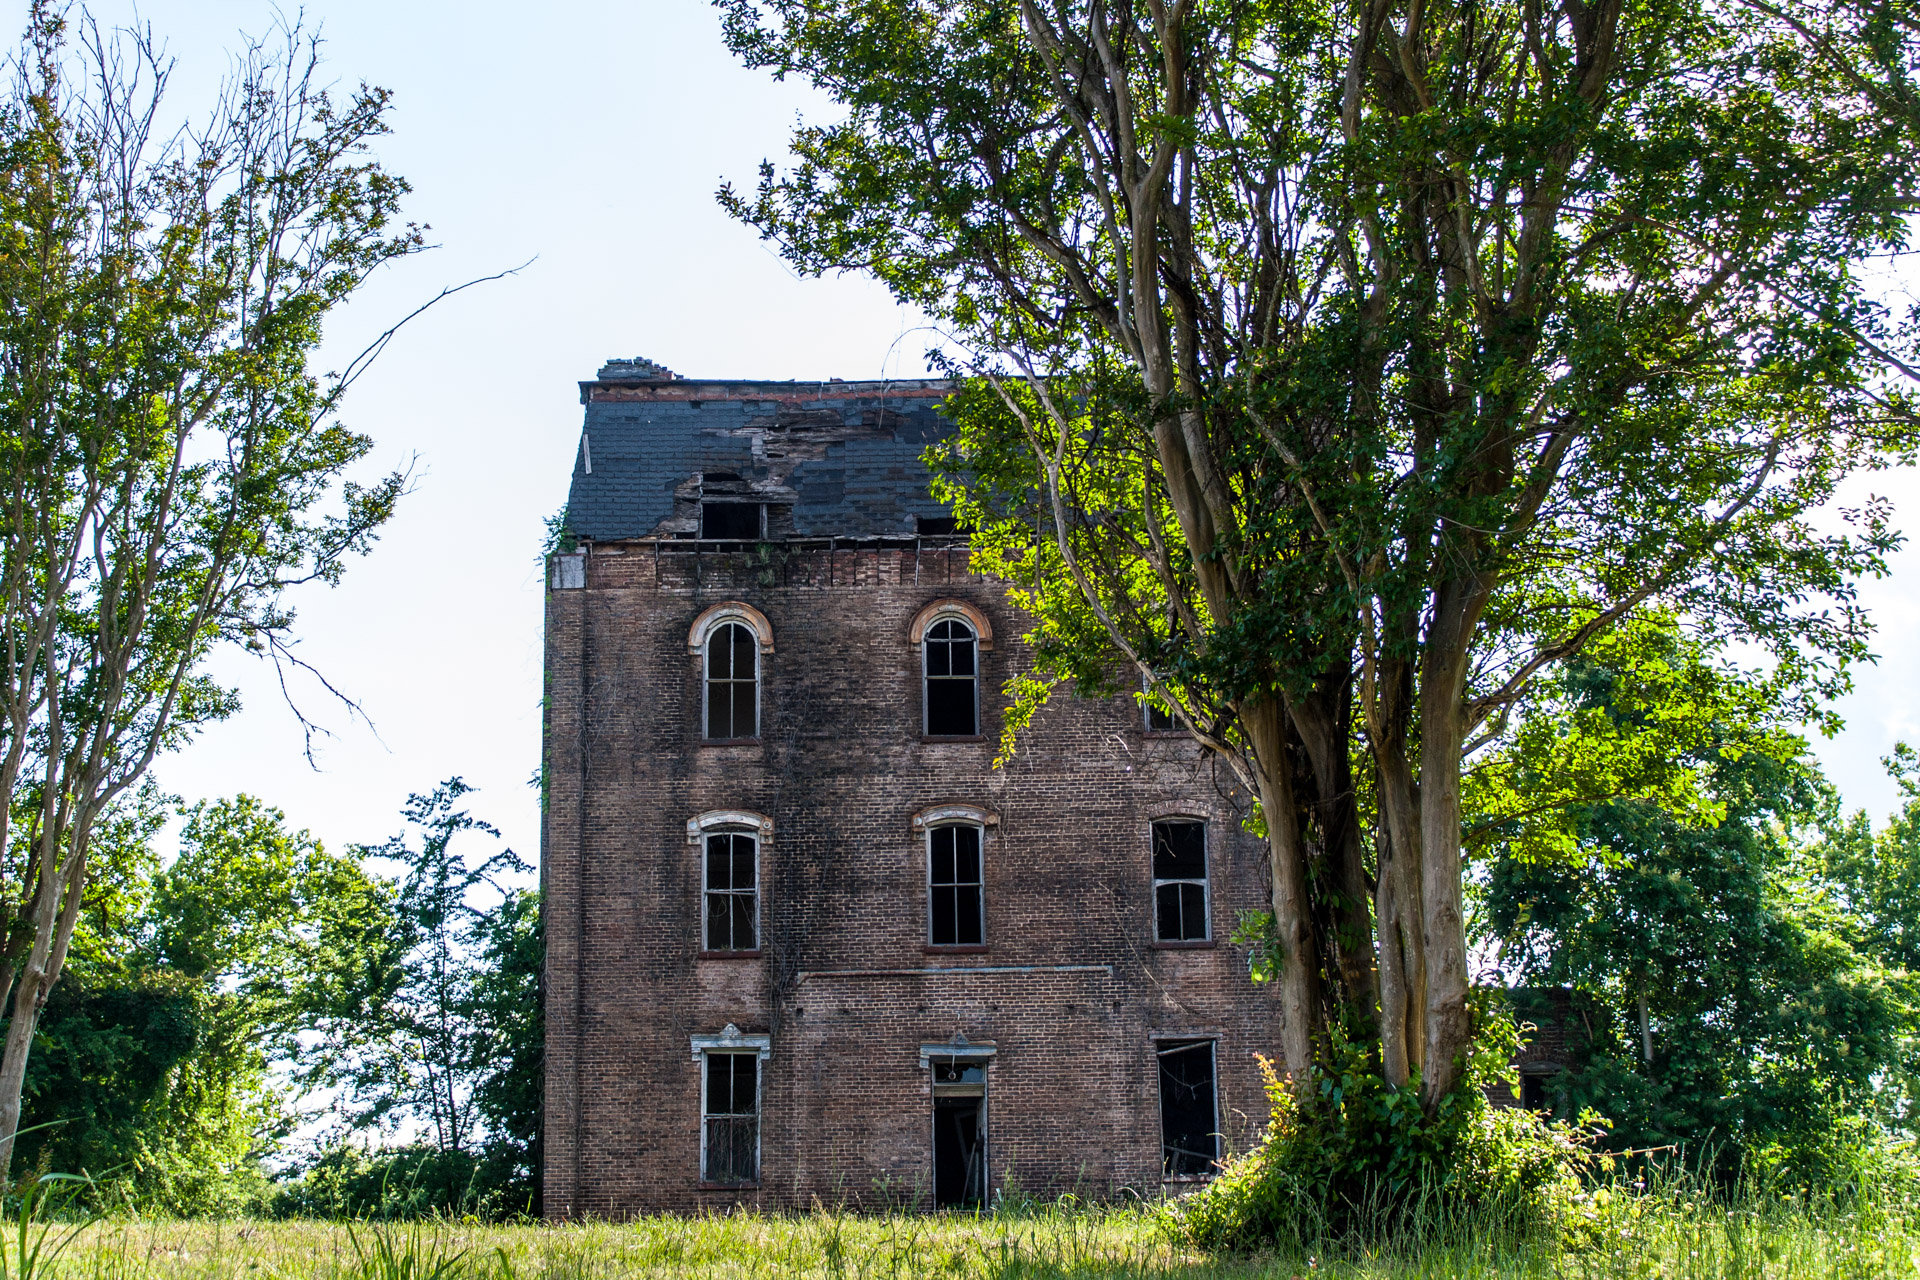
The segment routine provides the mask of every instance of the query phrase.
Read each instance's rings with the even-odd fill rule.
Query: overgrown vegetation
[[[850,1213],[823,1206],[802,1214],[737,1213],[696,1217],[650,1216],[627,1223],[489,1227],[448,1217],[413,1223],[220,1222],[120,1219],[93,1227],[67,1253],[53,1274],[73,1280],[203,1280],[254,1274],[313,1280],[615,1280],[651,1278],[831,1277],[836,1280],[950,1277],[954,1280],[1306,1280],[1478,1280],[1649,1280],[1895,1280],[1920,1275],[1920,1211],[1895,1183],[1877,1183],[1834,1196],[1784,1195],[1755,1186],[1730,1199],[1685,1176],[1655,1173],[1649,1183],[1612,1182],[1569,1200],[1554,1232],[1481,1214],[1443,1214],[1431,1203],[1417,1203],[1402,1215],[1402,1231],[1365,1242],[1324,1235],[1248,1253],[1204,1253],[1183,1236],[1179,1215],[1154,1206],[1108,1207],[1074,1201],[1008,1204],[985,1214]]]

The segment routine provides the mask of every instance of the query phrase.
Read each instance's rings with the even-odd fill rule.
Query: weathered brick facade
[[[985,1069],[985,1187],[1158,1191],[1163,1172],[1158,1045],[1213,1041],[1219,1130],[1229,1150],[1247,1147],[1266,1116],[1256,1053],[1276,1054],[1278,1007],[1224,940],[1239,913],[1266,901],[1264,850],[1239,827],[1245,801],[1183,736],[1146,733],[1133,700],[1061,698],[1042,712],[1007,765],[993,768],[1005,680],[1025,661],[1021,618],[999,585],[968,573],[964,540],[915,535],[915,512],[930,512],[924,471],[897,461],[918,454],[939,385],[709,383],[604,374],[582,388],[589,416],[571,505],[619,519],[619,498],[595,492],[596,405],[623,405],[621,486],[667,496],[640,531],[576,523],[582,547],[550,566],[546,648],[546,810],[542,860],[548,952],[545,1207],[555,1217],[823,1202],[927,1201],[934,1184],[934,1045]],[[702,1038],[711,1046],[765,1050],[759,1069],[757,1183],[702,1185]],[[703,708],[704,650],[689,650],[696,623],[715,605],[748,606],[759,641],[757,741],[709,743]],[[931,741],[922,732],[923,667],[914,624],[942,600],[978,624],[980,735]],[[1210,944],[1156,944],[1149,824],[1173,815],[1207,822]],[[756,952],[703,956],[703,816],[758,837]],[[928,828],[959,814],[984,834],[984,947],[931,947]],[[688,537],[687,504],[700,498],[703,470],[723,496],[792,504],[765,517],[768,539],[719,542]],[[900,473],[840,511],[845,536],[772,536],[774,528],[822,527],[805,484],[828,506],[858,486],[817,478],[849,440]],[[839,439],[794,447],[780,436],[780,416]],[[670,462],[649,474],[647,432],[658,430]],[[656,403],[718,425],[683,433]],[[814,479],[799,484],[789,448],[812,458]]]

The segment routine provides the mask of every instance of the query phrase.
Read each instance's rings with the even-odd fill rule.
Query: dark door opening
[[[1213,1041],[1163,1041],[1156,1045],[1159,1068],[1159,1084],[1163,1147],[1163,1177],[1206,1177],[1216,1172],[1218,1150]]]
[[[984,1060],[957,1058],[933,1061],[933,1196],[935,1208],[979,1207],[985,1203],[987,1174],[987,1127]]]

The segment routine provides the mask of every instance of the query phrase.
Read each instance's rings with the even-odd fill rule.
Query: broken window
[[[1209,939],[1207,892],[1206,826],[1203,822],[1172,820],[1152,823],[1152,868],[1155,900],[1156,940],[1163,942],[1191,942]]]
[[[709,1050],[703,1053],[702,1180],[709,1183],[733,1185],[758,1182],[759,1134],[759,1057],[757,1051],[733,1052]]]
[[[932,827],[928,833],[930,860],[930,942],[937,946],[984,946],[984,889],[981,827],[957,824]]]
[[[956,518],[950,516],[938,517],[923,517],[916,517],[916,533],[925,536],[948,536],[960,532]]]
[[[703,950],[710,952],[749,952],[757,950],[757,841],[752,835],[730,832],[707,835],[704,874],[705,922]]]
[[[1211,1040],[1161,1041],[1155,1044],[1158,1067],[1164,1177],[1211,1177],[1218,1165],[1218,1139],[1216,1110],[1214,1044]]]
[[[757,640],[750,628],[739,623],[728,623],[712,630],[706,645],[706,737],[710,740],[736,740],[757,738]]]
[[[926,631],[923,643],[925,670],[925,731],[928,736],[972,736],[977,733],[976,666],[976,635],[968,624],[952,617],[934,622]]]
[[[934,1057],[928,1061],[932,1072],[933,1122],[934,1207],[961,1207],[984,1204],[987,1178],[987,1154],[986,1064],[984,1057]]]
[[[706,539],[729,540],[758,540],[762,537],[764,508],[763,504],[738,502],[704,502],[701,509],[701,537]]]

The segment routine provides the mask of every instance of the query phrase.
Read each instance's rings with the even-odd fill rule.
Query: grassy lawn
[[[316,1222],[107,1220],[86,1229],[52,1268],[59,1280],[624,1280],[629,1277],[765,1277],[1164,1278],[1168,1280],[1238,1280],[1259,1277],[1439,1280],[1443,1277],[1563,1277],[1584,1280],[1746,1280],[1841,1277],[1851,1280],[1920,1276],[1920,1213],[1912,1206],[1812,1210],[1789,1199],[1732,1210],[1679,1198],[1605,1196],[1584,1206],[1565,1242],[1524,1244],[1466,1230],[1446,1244],[1220,1257],[1205,1257],[1175,1243],[1152,1211],[1061,1208],[977,1216],[860,1215],[834,1212],[694,1218],[653,1217],[620,1224],[494,1226],[446,1221],[355,1225]],[[9,1280],[36,1280],[11,1265]]]

